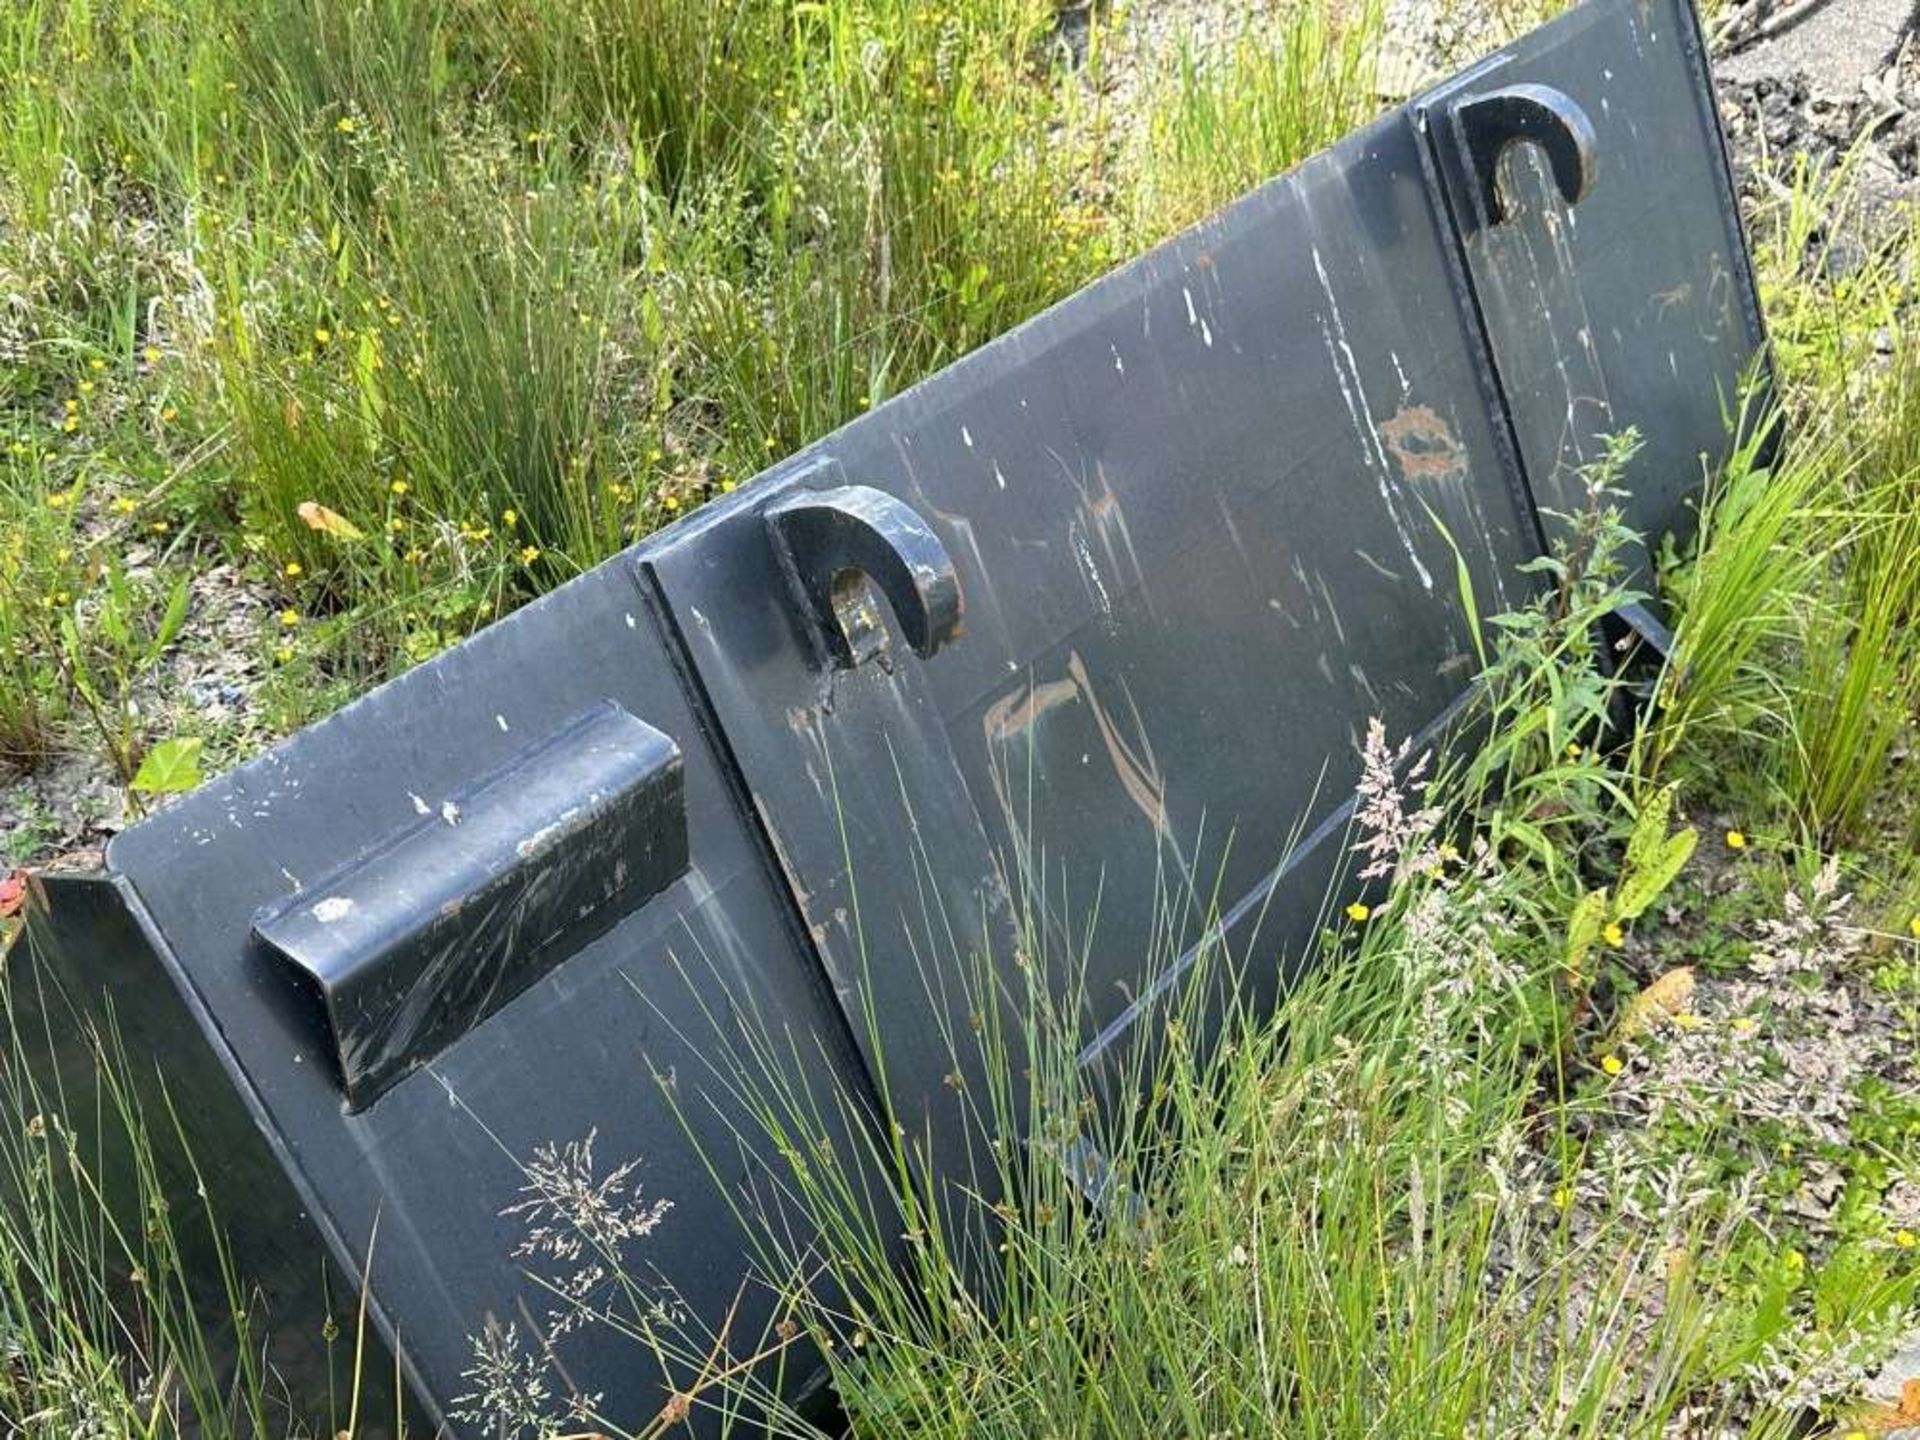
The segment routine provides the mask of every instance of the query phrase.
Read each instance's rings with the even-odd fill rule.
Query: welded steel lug
[[[792,587],[808,612],[832,666],[849,669],[883,653],[886,643],[885,625],[872,604],[874,586],[886,598],[911,649],[924,660],[962,633],[963,600],[954,564],[942,541],[911,507],[880,490],[858,485],[794,495],[769,506],[764,515]]]
[[[1675,659],[1675,636],[1650,603],[1630,601],[1603,616],[1599,628],[1608,667],[1621,684],[1614,690],[1608,713],[1608,725],[1617,743],[1627,743],[1657,700],[1663,678]]]
[[[1611,612],[1609,618],[1624,633],[1616,636],[1616,648],[1623,651],[1643,646],[1650,650],[1658,663],[1670,662],[1675,650],[1675,637],[1668,625],[1643,601],[1628,601]]]
[[[683,875],[689,865],[683,765],[674,741],[605,699],[334,873],[254,918],[253,938],[289,966],[293,981],[319,1012],[321,1049],[333,1059],[351,1110],[358,1112]]]
[[[1505,155],[1516,143],[1539,146],[1548,160],[1557,186],[1567,205],[1577,204],[1592,187],[1597,163],[1597,139],[1592,120],[1578,103],[1559,89],[1535,84],[1519,84],[1462,101],[1453,113],[1480,190],[1485,213],[1491,223],[1502,223],[1514,213],[1501,187],[1500,172]]]

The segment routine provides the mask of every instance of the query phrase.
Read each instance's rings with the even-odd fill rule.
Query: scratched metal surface
[[[319,877],[253,924],[253,937],[286,962],[288,978],[308,987],[324,1021],[321,1032],[353,1109],[363,1108],[478,1025],[623,915],[647,902],[687,871],[685,801],[679,752],[668,738],[610,702],[602,702],[517,756],[511,766],[436,806],[421,799],[414,827],[330,875]]]
[[[649,1076],[666,1071],[702,1118],[712,1030],[675,968],[692,970],[707,1000],[819,1039],[819,1083],[869,1084],[878,1027],[892,1099],[929,1125],[940,1165],[961,1176],[976,1154],[956,1133],[950,1042],[975,1006],[962,973],[979,954],[1012,989],[1016,910],[1042,892],[1046,954],[1088,953],[1087,1058],[1118,1048],[1217,915],[1269,993],[1304,952],[1337,865],[1361,733],[1374,716],[1394,735],[1429,734],[1454,714],[1474,667],[1463,568],[1482,616],[1516,602],[1541,533],[1534,503],[1564,504],[1566,471],[1602,430],[1637,423],[1650,437],[1637,518],[1680,525],[1705,453],[1725,448],[1719,397],[1761,345],[1716,129],[1683,0],[1592,0],[1488,66],[1397,112],[697,514],[119,837],[107,859],[139,910],[186,1024],[202,1031],[292,1185],[257,1213],[306,1212],[354,1284],[378,1215],[372,1301],[431,1411],[462,1390],[468,1335],[487,1319],[536,1321],[546,1307],[513,1259],[521,1159],[597,1129],[602,1170],[636,1156],[646,1193],[679,1205],[636,1265],[660,1264],[692,1312],[717,1325],[749,1271],[745,1245],[706,1181],[699,1144],[728,1157],[727,1180],[745,1180],[723,1108],[691,1143]],[[687,873],[532,977],[525,992],[411,1055],[415,1071],[352,1114],[304,992],[250,932],[255,920],[382,848],[596,704],[611,700],[674,742],[685,767]],[[819,596],[839,593],[834,574],[803,595],[773,526],[784,504],[861,487],[924,521],[964,601],[964,630],[917,654],[882,614],[859,644],[821,647]],[[1572,211],[1536,187],[1490,232],[1459,220],[1473,201],[1436,125],[1455,103],[1521,80],[1558,87],[1592,114],[1598,175]],[[590,1331],[564,1341],[567,1372],[636,1425],[664,1396],[626,1341]]]
[[[673,1076],[690,1122],[730,1183],[745,1185],[750,1169],[728,1127],[745,1123],[705,1072],[717,1045],[702,1004],[760,1015],[775,1035],[789,1026],[832,1076],[843,1028],[811,957],[624,566],[605,567],[368,696],[114,841],[107,861],[131,882],[167,947],[165,964],[217,1032],[233,1082],[248,1098],[313,1219],[346,1269],[345,1325],[377,1220],[370,1291],[381,1323],[398,1334],[414,1386],[434,1414],[467,1389],[468,1337],[488,1321],[517,1322],[524,1342],[550,1306],[512,1254],[527,1226],[501,1211],[524,1196],[521,1166],[541,1146],[597,1133],[599,1175],[633,1158],[646,1196],[676,1203],[655,1237],[628,1254],[639,1275],[661,1263],[691,1312],[719,1323],[749,1275],[747,1248],[651,1073]],[[348,859],[418,825],[422,805],[432,812],[596,704],[609,698],[675,739],[682,753],[690,868],[655,899],[590,943],[359,1113],[349,1113],[325,1035],[285,965],[249,937],[255,912],[311,890]],[[559,1346],[567,1366],[637,1426],[664,1401],[657,1372],[609,1327],[588,1327]],[[231,1194],[214,1185],[234,1223],[285,1208],[248,1192],[251,1170]],[[763,1292],[747,1291],[742,1333],[761,1334]]]
[[[1349,795],[1368,716],[1405,736],[1433,721],[1464,690],[1474,669],[1472,633],[1443,526],[1457,539],[1483,613],[1505,608],[1520,592],[1516,568],[1536,552],[1532,520],[1479,385],[1471,336],[1448,281],[1445,230],[1424,184],[1419,136],[1395,115],[828,440],[736,501],[645,547],[641,558],[677,628],[838,986],[856,1015],[871,1003],[888,1017],[890,1078],[937,1100],[952,1057],[939,1039],[972,948],[1010,957],[1006,920],[1020,894],[1052,896],[1050,922],[1065,936],[1095,931],[1088,991],[1090,1034],[1121,1018],[1152,974],[1143,940],[1170,899],[1189,913],[1168,946],[1190,946],[1216,894],[1233,913],[1255,913],[1292,832],[1315,827]],[[760,511],[791,488],[869,484],[904,500],[944,538],[966,599],[966,633],[925,662],[894,645],[890,668],[818,669],[789,595],[760,581],[776,568]],[[1273,923],[1296,946],[1315,912],[1297,910]]]
[[[1689,0],[1622,0],[1578,7],[1555,25],[1448,83],[1414,108],[1431,121],[1448,186],[1470,202],[1443,113],[1460,96],[1517,82],[1551,85],[1576,100],[1593,124],[1598,165],[1591,191],[1569,207],[1541,179],[1536,151],[1515,151],[1511,177],[1522,202],[1518,215],[1496,226],[1461,206],[1462,245],[1530,482],[1543,508],[1569,515],[1585,504],[1576,471],[1601,453],[1603,436],[1635,426],[1645,446],[1630,473],[1629,521],[1656,544],[1663,534],[1691,535],[1707,458],[1723,454],[1724,417],[1736,406],[1743,378],[1764,345],[1763,330],[1696,18]]]

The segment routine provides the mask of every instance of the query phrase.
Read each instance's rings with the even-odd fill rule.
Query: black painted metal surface
[[[348,1102],[357,1111],[465,1034],[591,940],[684,874],[688,864],[684,787],[679,752],[671,740],[609,701],[601,702],[517,755],[484,783],[433,804],[412,796],[417,820],[343,870],[303,889],[255,921],[252,939],[290,965],[313,1000]]]
[[[238,1223],[278,1227],[294,1251],[317,1235],[354,1288],[378,1216],[373,1307],[431,1414],[464,1388],[468,1335],[493,1322],[538,1332],[549,1305],[515,1259],[526,1158],[582,1136],[673,1210],[631,1265],[663,1276],[688,1311],[718,1325],[749,1278],[748,1242],[713,1195],[703,1150],[735,1191],[777,1158],[737,1144],[740,1109],[703,1075],[716,1012],[800,1036],[806,1083],[870,1094],[875,1074],[946,1173],[964,1183],[977,1154],[963,1124],[969,968],[1011,976],[1021,904],[1087,962],[1086,1063],[1123,1046],[1205,936],[1224,929],[1267,994],[1306,953],[1335,874],[1366,721],[1429,735],[1460,713],[1475,667],[1475,625],[1520,600],[1555,511],[1582,503],[1574,475],[1609,431],[1642,430],[1633,519],[1652,534],[1689,529],[1687,503],[1728,440],[1723,410],[1764,348],[1694,16],[1684,0],[1594,0],[682,522],[119,837],[107,856],[119,929],[50,926],[71,984],[140,972],[143,999],[199,1047],[192,1076],[230,1086],[231,1163],[216,1166]],[[671,1384],[616,1335],[585,1329],[556,1342],[568,1376],[631,1426],[654,1414]],[[692,1136],[651,1076],[676,1086]],[[751,1285],[743,1327],[767,1312]]]
[[[1689,4],[1638,0],[1632,3],[1582,5],[1514,50],[1491,58],[1413,104],[1416,121],[1432,134],[1442,184],[1453,207],[1471,285],[1529,482],[1542,509],[1569,515],[1585,506],[1577,470],[1600,455],[1605,436],[1635,426],[1645,443],[1632,472],[1631,523],[1650,539],[1693,530],[1690,508],[1739,398],[1739,382],[1763,347],[1763,332],[1700,30]],[[1559,95],[1588,119],[1598,178],[1575,206],[1538,203],[1544,183],[1538,150],[1517,148],[1503,171],[1518,211],[1495,224],[1464,162],[1454,118],[1488,89],[1533,85]]]

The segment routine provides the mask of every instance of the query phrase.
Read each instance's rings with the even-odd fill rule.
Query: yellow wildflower
[[[1725,835],[1725,843],[1728,849],[1737,850],[1747,848],[1747,839],[1743,832],[1737,829],[1729,829]]]
[[[403,479],[397,479],[391,482],[389,489],[391,493],[397,496],[403,496],[408,493],[409,487],[408,482]]]
[[[178,410],[173,406],[169,405],[162,408],[160,414],[160,418],[163,423],[170,423],[176,419],[178,415]]]
[[[1909,919],[1908,925],[1908,929],[1911,936],[1917,940],[1920,940],[1920,914]]]
[[[539,560],[542,552],[536,545],[526,545],[519,551],[519,558],[522,564],[530,566]]]
[[[357,126],[356,120],[351,116],[343,115],[336,122],[335,128],[339,133],[346,134],[353,133]]]
[[[327,328],[323,326],[314,328],[313,335],[316,345],[323,346],[329,344],[332,338],[332,332]]]
[[[1920,1238],[1910,1229],[1902,1228],[1896,1232],[1893,1238],[1896,1245],[1904,1249],[1911,1249],[1920,1243]]]
[[[1616,921],[1612,921],[1605,926],[1603,932],[1603,938],[1608,947],[1619,948],[1625,945],[1625,933],[1620,923]]]
[[[501,515],[502,522],[510,528],[517,526],[518,518],[516,510],[510,508],[503,511]]]
[[[289,608],[281,611],[278,618],[281,625],[290,628],[298,626],[301,622],[301,616],[297,611]]]
[[[1350,920],[1356,923],[1362,923],[1368,920],[1372,914],[1371,907],[1364,903],[1356,901],[1348,905],[1345,909],[1345,913]]]
[[[284,575],[289,578],[295,578],[303,574],[303,567],[299,561],[287,561],[283,568]]]
[[[1602,1058],[1601,1067],[1608,1076],[1617,1076],[1625,1070],[1625,1063],[1616,1055],[1610,1054]]]

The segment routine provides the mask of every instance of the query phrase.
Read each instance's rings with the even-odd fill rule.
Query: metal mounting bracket
[[[1500,184],[1501,164],[1508,150],[1517,143],[1539,146],[1549,161],[1557,188],[1569,206],[1578,203],[1592,187],[1597,163],[1597,136],[1591,119],[1578,103],[1559,89],[1534,84],[1518,84],[1462,101],[1453,111],[1489,223],[1498,224],[1512,217],[1512,208]]]
[[[868,580],[885,596],[911,649],[924,660],[961,634],[963,626],[962,596],[954,564],[943,542],[919,515],[902,501],[871,487],[855,485],[794,495],[770,505],[763,514],[789,581],[808,612],[832,668],[850,669],[881,654],[886,644],[885,627],[874,608]]]

